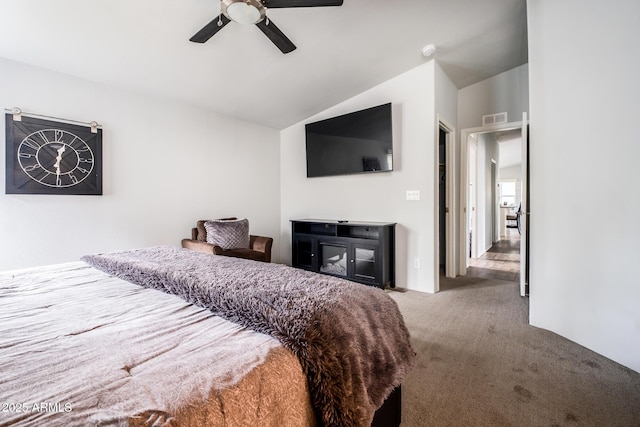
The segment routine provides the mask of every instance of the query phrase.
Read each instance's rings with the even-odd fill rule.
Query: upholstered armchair
[[[244,220],[237,220],[237,218],[225,218],[223,219],[210,221],[206,220],[198,220],[195,228],[192,228],[191,239],[182,239],[182,247],[184,248],[215,255],[219,255],[242,258],[265,262],[271,262],[271,252],[273,241],[271,237],[258,236],[248,234],[248,221]],[[234,223],[240,223],[246,221],[246,241],[241,235],[238,239],[237,230],[232,230],[231,237],[223,235],[225,231],[230,228],[236,228]],[[207,235],[208,231],[216,231],[220,227],[223,232],[215,236]],[[236,224],[241,227],[245,224]]]

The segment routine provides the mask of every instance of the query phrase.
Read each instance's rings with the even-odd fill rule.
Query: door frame
[[[467,193],[466,200],[467,204],[464,209],[466,213],[466,219],[465,223],[467,228],[464,230],[465,236],[463,240],[465,244],[469,243],[471,247],[468,252],[465,246],[465,267],[468,265],[469,258],[478,258],[478,225],[477,216],[478,194],[477,164],[478,150],[478,143],[475,133],[468,138],[468,153],[474,153],[468,158],[473,158],[474,162],[468,162],[467,167],[467,186],[466,184]],[[471,230],[475,230],[471,235],[471,240],[467,241]],[[469,214],[468,210],[470,205],[472,208]],[[471,183],[471,177],[470,172],[472,172],[473,178]],[[466,254],[470,251],[470,256]],[[471,193],[468,192],[470,188]]]
[[[478,134],[517,129],[522,129],[526,124],[526,114],[522,117],[525,121],[512,122],[465,129],[461,129],[461,140],[460,187],[459,201],[461,214],[459,218],[460,239],[459,240],[459,256],[458,271],[460,275],[466,275],[468,260],[468,242],[465,241],[469,233],[469,215],[468,211],[469,181],[469,148],[471,135]],[[523,169],[523,174],[527,172]]]
[[[526,112],[524,112],[522,121],[523,125],[521,129],[522,139],[522,183],[521,198],[520,227],[521,231],[520,250],[520,293],[523,297],[529,295],[529,254],[528,256],[530,234],[529,231],[530,201],[529,197],[530,193],[529,188],[529,136],[528,117]]]
[[[440,199],[439,180],[439,132],[441,128],[446,133],[445,146],[445,162],[446,166],[445,173],[446,188],[445,203],[447,210],[445,214],[445,238],[446,244],[445,277],[456,277],[456,247],[455,230],[456,206],[455,189],[458,187],[455,179],[455,152],[456,128],[439,114],[436,115],[435,138],[434,151],[435,155],[434,168],[434,209],[435,225],[434,236],[439,236],[440,225],[439,212]],[[439,239],[434,239],[434,292],[438,292],[440,285],[439,281],[440,273],[440,264],[439,266],[440,254]]]
[[[498,169],[498,165],[496,160],[492,158],[491,161],[491,183],[492,189],[491,202],[492,206],[491,213],[492,235],[492,244],[497,243],[500,239],[499,212],[500,207],[499,206],[498,183],[499,176]]]

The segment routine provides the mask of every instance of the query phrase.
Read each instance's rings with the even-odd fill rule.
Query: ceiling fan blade
[[[198,43],[204,43],[210,39],[214,35],[227,24],[231,21],[224,14],[220,14],[220,16],[215,18],[188,40]]]
[[[255,24],[284,54],[288,53],[296,49],[296,47],[277,27],[271,19],[266,19]]]
[[[267,8],[281,8],[304,7],[334,6],[340,6],[343,4],[343,0],[264,0],[263,3]]]

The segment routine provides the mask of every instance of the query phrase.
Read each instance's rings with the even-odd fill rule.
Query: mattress
[[[146,289],[97,270],[81,261],[58,265],[0,273],[0,425],[49,426],[93,425],[172,426],[311,426],[316,424],[306,379],[298,359],[275,339],[226,320],[177,296],[152,289]]]

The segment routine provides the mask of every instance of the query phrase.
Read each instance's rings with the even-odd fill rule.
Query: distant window
[[[501,181],[500,186],[501,191],[500,192],[500,201],[501,205],[515,205],[516,199],[516,181]]]

